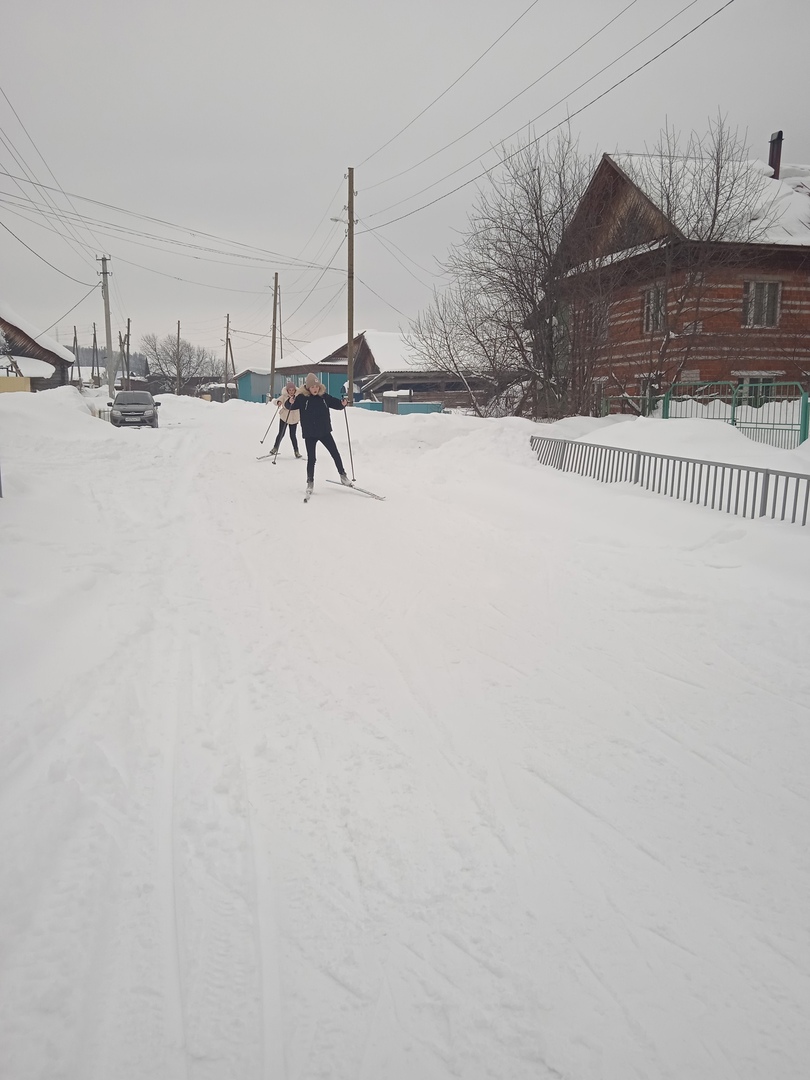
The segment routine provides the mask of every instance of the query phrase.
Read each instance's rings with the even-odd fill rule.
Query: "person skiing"
[[[295,456],[298,460],[303,456],[299,451],[296,431],[296,427],[299,421],[299,411],[290,411],[289,405],[295,400],[296,388],[292,381],[288,381],[284,392],[279,399],[277,403],[279,411],[279,431],[270,453],[275,458],[278,454],[280,445],[288,428]]]
[[[307,452],[307,497],[311,494],[314,484],[314,476],[317,443],[321,442],[333,458],[339,474],[341,483],[347,486],[352,486],[344,468],[341,457],[332,434],[330,410],[343,410],[347,404],[347,399],[340,400],[328,394],[325,387],[314,373],[309,373],[306,377],[303,386],[299,387],[294,400],[285,404],[290,413],[298,411]]]

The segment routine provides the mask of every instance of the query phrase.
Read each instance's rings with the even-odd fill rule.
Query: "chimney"
[[[781,156],[783,137],[783,133],[781,130],[772,134],[770,140],[770,146],[768,164],[773,170],[773,179],[779,179],[780,173]]]

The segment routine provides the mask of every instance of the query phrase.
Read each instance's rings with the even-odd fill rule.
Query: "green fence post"
[[[741,387],[737,386],[732,389],[731,402],[731,407],[730,426],[736,426],[736,413],[739,388]]]
[[[665,392],[662,402],[662,419],[669,419],[670,407],[671,389]]]
[[[800,426],[799,439],[799,443],[806,442],[810,434],[810,411],[808,403],[808,392],[802,390],[801,397]]]

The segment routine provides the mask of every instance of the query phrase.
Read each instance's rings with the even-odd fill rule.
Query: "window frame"
[[[752,279],[744,282],[743,287],[742,326],[749,329],[771,329],[780,325],[782,282],[774,279]]]
[[[664,285],[657,284],[646,287],[642,293],[642,327],[645,334],[661,333],[665,330],[666,318],[666,290]]]

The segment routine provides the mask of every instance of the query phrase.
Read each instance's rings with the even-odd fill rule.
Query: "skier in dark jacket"
[[[341,457],[332,435],[330,410],[343,410],[347,403],[346,399],[340,400],[326,393],[326,389],[313,372],[306,376],[304,385],[299,388],[294,401],[287,403],[286,408],[291,411],[299,410],[303,435],[307,451],[307,492],[313,490],[317,443],[321,442],[333,458],[343,485],[351,486],[351,482],[345,472]]]

